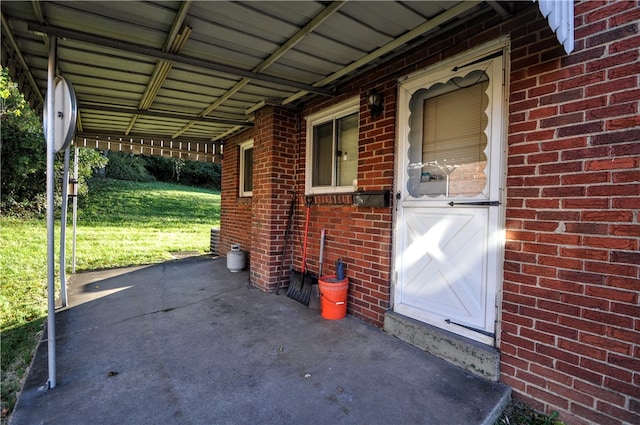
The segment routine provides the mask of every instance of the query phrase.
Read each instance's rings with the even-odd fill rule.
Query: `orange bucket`
[[[335,320],[343,319],[346,315],[347,307],[348,279],[347,277],[339,281],[335,275],[327,275],[319,278],[318,281],[320,296],[320,304],[321,316],[326,319]]]

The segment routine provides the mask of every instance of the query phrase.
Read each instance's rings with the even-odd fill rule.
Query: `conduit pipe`
[[[47,327],[48,357],[48,379],[47,384],[48,388],[56,388],[56,362],[55,331],[55,284],[54,247],[55,241],[54,228],[54,189],[55,185],[54,176],[55,143],[54,145],[55,133],[54,129],[55,123],[55,79],[57,38],[51,35],[49,45],[47,89],[47,119],[46,140],[47,150],[46,159],[47,179],[46,183],[47,197],[47,265],[48,309]]]

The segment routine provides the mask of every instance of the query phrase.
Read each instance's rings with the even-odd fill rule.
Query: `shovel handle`
[[[325,229],[322,229],[321,232],[320,252],[319,261],[319,277],[321,277],[322,276],[323,262],[324,244],[325,240]]]
[[[303,272],[306,272],[306,257],[307,249],[308,231],[309,227],[310,211],[310,206],[311,205],[307,204],[306,218],[305,223],[305,231],[303,245],[302,267]]]

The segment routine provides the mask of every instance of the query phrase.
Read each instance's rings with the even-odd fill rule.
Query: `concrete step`
[[[495,382],[499,381],[499,352],[496,348],[487,346],[478,342],[454,334],[389,310],[385,316],[384,327],[385,332],[466,370],[476,375]]]

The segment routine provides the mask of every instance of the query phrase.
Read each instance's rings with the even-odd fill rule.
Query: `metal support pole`
[[[74,174],[75,188],[73,196],[73,216],[72,220],[73,224],[72,247],[72,273],[75,274],[76,272],[76,237],[77,215],[78,198],[77,194],[78,188],[78,181],[79,159],[79,147],[75,144],[74,159]]]
[[[64,167],[62,183],[62,204],[61,219],[60,242],[60,280],[61,284],[60,295],[62,308],[68,306],[68,301],[66,281],[66,233],[68,210],[68,198],[70,151],[70,147],[65,148],[64,161]]]
[[[47,181],[46,185],[47,191],[47,271],[48,297],[48,318],[47,322],[48,340],[48,366],[49,378],[47,383],[49,388],[56,388],[56,363],[55,340],[55,257],[54,247],[55,243],[54,230],[54,199],[55,175],[54,171],[55,145],[54,141],[55,135],[54,131],[55,113],[54,108],[55,86],[56,52],[57,41],[56,37],[49,37],[48,77],[47,82],[47,130],[46,134],[47,154]]]

